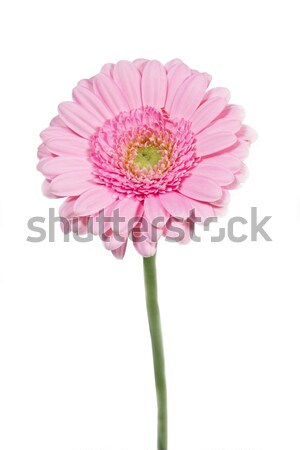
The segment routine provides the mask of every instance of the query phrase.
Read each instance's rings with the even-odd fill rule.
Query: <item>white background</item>
[[[249,219],[251,206],[258,206],[258,216],[273,215],[266,228],[274,242],[252,242],[192,243],[187,246],[161,242],[158,254],[159,293],[165,342],[169,403],[169,450],[295,450],[300,448],[299,285],[300,164],[299,133],[299,18],[296,1],[171,1],[153,0],[146,2],[133,0],[113,1],[7,1],[1,12],[1,234],[0,384],[0,450],[156,450],[156,409],[150,344],[144,298],[141,257],[130,248],[124,261],[116,261],[98,240],[88,244],[64,243],[58,227],[56,243],[27,243],[27,220],[32,216],[47,216],[49,207],[58,208],[60,201],[45,199],[40,192],[42,177],[35,169],[39,133],[56,113],[57,104],[70,98],[72,88],[79,79],[93,76],[104,63],[140,57],[159,59],[164,63],[177,56],[192,67],[213,74],[213,86],[223,85],[231,89],[233,102],[242,104],[247,110],[247,122],[258,131],[259,139],[253,146],[248,161],[250,177],[246,184],[233,195],[228,217],[239,214]]]

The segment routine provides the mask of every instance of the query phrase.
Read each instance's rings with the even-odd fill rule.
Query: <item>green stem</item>
[[[167,396],[165,374],[164,356],[160,317],[159,308],[157,300],[157,283],[156,270],[155,255],[151,257],[143,257],[144,275],[148,319],[150,331],[152,347],[155,379],[158,414],[158,425],[157,448],[159,450],[167,450]]]

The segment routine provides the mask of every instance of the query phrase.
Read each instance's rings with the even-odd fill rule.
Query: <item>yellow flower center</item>
[[[159,161],[162,157],[162,152],[159,147],[151,146],[147,146],[145,147],[141,147],[137,149],[137,153],[133,161],[136,165],[137,164],[140,169],[144,168],[148,168],[149,169],[155,167]]]

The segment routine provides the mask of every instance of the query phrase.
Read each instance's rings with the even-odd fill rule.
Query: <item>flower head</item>
[[[45,194],[51,197],[67,197],[60,209],[60,214],[68,219],[71,227],[79,233],[86,232],[90,224],[93,232],[101,235],[105,245],[116,257],[123,258],[127,242],[130,235],[136,248],[144,257],[155,254],[158,238],[162,235],[172,237],[172,227],[167,226],[173,221],[186,232],[183,242],[188,241],[190,229],[196,216],[204,219],[210,216],[217,216],[228,201],[228,190],[236,187],[244,178],[246,170],[242,161],[247,156],[250,143],[254,140],[255,134],[251,128],[242,124],[244,112],[240,106],[228,104],[230,91],[219,87],[208,90],[211,76],[191,69],[180,60],[173,60],[164,66],[157,61],[137,60],[133,62],[124,61],[104,66],[99,74],[88,80],[82,80],[73,91],[73,101],[59,104],[59,115],[53,119],[49,127],[41,133],[42,143],[39,148],[38,154],[40,161],[38,167],[46,178],[43,186]],[[121,219],[116,230],[114,220],[101,222],[99,214],[110,218],[115,216],[116,211]]]

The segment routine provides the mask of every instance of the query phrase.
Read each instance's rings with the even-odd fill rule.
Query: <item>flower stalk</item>
[[[151,257],[143,257],[144,276],[147,310],[149,326],[151,338],[154,370],[156,390],[158,416],[157,417],[157,450],[167,450],[167,395],[165,373],[164,354],[159,307],[157,297],[157,287],[156,264],[156,257],[155,255]]]

